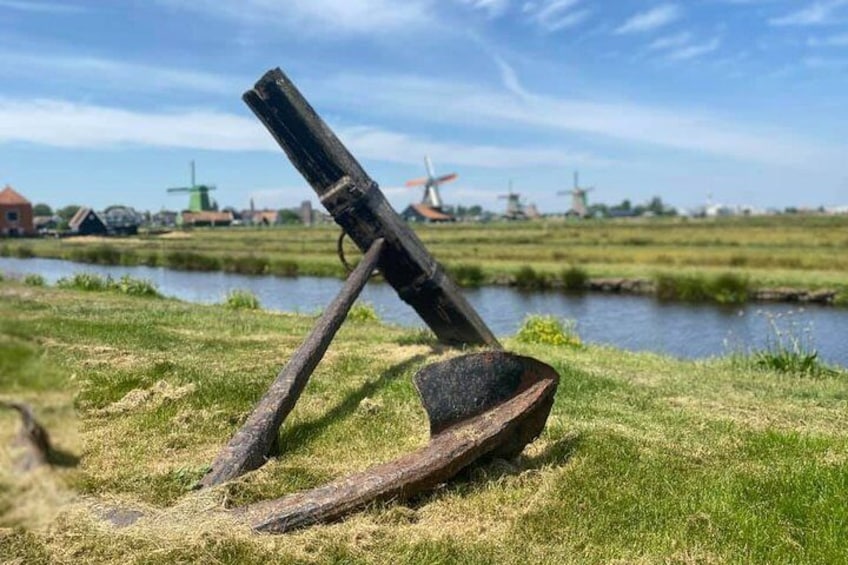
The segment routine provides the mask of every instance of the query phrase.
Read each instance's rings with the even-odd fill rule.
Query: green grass
[[[562,377],[546,430],[517,460],[489,462],[464,472],[454,481],[414,500],[376,504],[339,522],[280,536],[256,535],[217,511],[223,507],[295,492],[405,454],[427,442],[427,423],[410,378],[423,365],[458,353],[437,348],[428,332],[385,326],[373,321],[345,322],[279,436],[282,455],[258,470],[218,490],[202,493],[189,491],[315,322],[311,317],[139,298],[112,292],[90,292],[0,282],[0,397],[24,399],[33,405],[59,447],[79,457],[79,464],[21,477],[8,473],[8,452],[0,450],[0,562],[47,563],[115,562],[126,563],[529,563],[841,563],[848,560],[848,430],[848,380],[843,372],[806,378],[796,373],[735,363],[731,358],[696,363],[593,346],[576,348],[503,339],[509,349],[550,363]],[[117,530],[102,520],[103,510],[114,506],[143,509],[147,516],[135,525]],[[11,414],[0,412],[0,444],[7,445],[17,426]]]

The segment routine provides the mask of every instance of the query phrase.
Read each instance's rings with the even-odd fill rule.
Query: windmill
[[[441,184],[453,181],[459,176],[455,173],[451,173],[437,177],[435,173],[429,156],[425,156],[425,165],[427,172],[427,177],[422,177],[408,181],[404,184],[408,187],[424,186],[424,191],[421,204],[425,205],[436,210],[441,211],[443,204],[438,189]]]
[[[523,204],[521,202],[520,197],[520,193],[513,192],[513,184],[510,179],[508,193],[497,196],[500,199],[507,199],[507,204],[506,211],[504,215],[505,218],[511,220],[525,219],[526,217]]]
[[[191,187],[176,187],[167,189],[167,193],[189,193],[190,195],[188,210],[192,212],[212,211],[217,209],[217,205],[209,197],[208,193],[217,187],[210,185],[197,185],[195,181],[195,164],[193,160],[190,162],[191,174]]]
[[[561,195],[572,195],[572,201],[571,208],[567,213],[567,215],[576,215],[582,218],[588,216],[588,206],[587,193],[595,189],[592,187],[579,187],[579,174],[576,170],[574,173],[574,185],[572,190],[568,191],[561,191],[556,194]]]

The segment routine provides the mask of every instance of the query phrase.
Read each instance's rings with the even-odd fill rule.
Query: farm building
[[[233,223],[234,217],[231,212],[224,212],[208,211],[194,212],[184,211],[180,217],[179,224],[184,227],[219,226],[228,226]]]
[[[267,226],[279,224],[279,212],[275,210],[261,210],[259,211],[252,211],[250,219],[252,224],[257,225],[262,225]]]
[[[403,219],[409,222],[438,223],[441,222],[451,222],[456,221],[454,217],[430,206],[423,204],[411,204],[400,214]]]
[[[142,215],[130,207],[117,205],[106,208],[100,215],[105,223],[110,234],[117,235],[136,235],[138,232],[138,227],[143,223],[144,219]]]
[[[106,224],[100,216],[93,209],[86,207],[81,207],[74,215],[69,222],[69,228],[72,233],[76,235],[106,235],[108,230]]]
[[[0,193],[0,235],[5,236],[26,236],[35,235],[32,206],[29,201],[7,185]]]

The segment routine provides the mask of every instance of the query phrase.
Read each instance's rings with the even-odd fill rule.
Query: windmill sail
[[[442,210],[443,203],[438,189],[441,184],[453,181],[459,176],[455,173],[452,173],[440,176],[436,175],[432,162],[429,156],[425,156],[425,168],[427,173],[427,177],[422,177],[407,181],[404,185],[411,187],[423,186],[424,188],[421,204],[425,205],[437,210]]]

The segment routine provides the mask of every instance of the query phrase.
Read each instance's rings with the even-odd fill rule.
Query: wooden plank
[[[284,150],[291,161],[317,193],[322,203],[362,251],[367,250],[376,238],[385,238],[386,248],[379,262],[379,269],[403,300],[412,306],[442,342],[451,345],[485,345],[501,348],[496,338],[418,237],[392,208],[379,188],[281,70],[276,68],[266,74],[242,97]]]
[[[278,435],[279,428],[293,408],[310,377],[373,271],[383,251],[385,242],[381,239],[376,239],[361,261],[350,275],[334,300],[326,309],[308,336],[281,371],[245,422],[217,456],[210,470],[200,481],[200,486],[207,487],[216,485],[258,468],[264,464]]]

